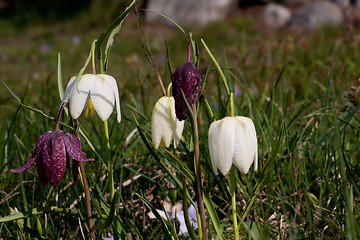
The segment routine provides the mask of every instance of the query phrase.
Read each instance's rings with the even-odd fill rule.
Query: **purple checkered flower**
[[[37,171],[41,182],[43,186],[47,186],[49,182],[54,188],[58,185],[65,172],[65,168],[69,165],[70,158],[74,159],[72,166],[74,184],[76,184],[78,179],[78,166],[79,162],[88,161],[92,161],[95,159],[87,159],[82,152],[79,138],[72,134],[62,131],[48,131],[39,137],[35,150],[28,162],[20,169],[13,169],[9,172],[17,173],[22,172],[27,170],[36,162]]]
[[[175,101],[175,108],[176,116],[180,121],[186,119],[188,115],[187,109],[182,96],[181,89],[183,91],[187,101],[192,108],[197,98],[199,92],[202,79],[201,73],[197,67],[193,65],[190,61],[188,61],[177,69],[172,75],[172,84],[173,94]]]

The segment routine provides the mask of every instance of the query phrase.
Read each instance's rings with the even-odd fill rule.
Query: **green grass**
[[[359,28],[354,30],[325,28],[316,32],[264,31],[249,18],[228,20],[200,29],[191,29],[200,49],[200,70],[207,82],[199,103],[199,125],[200,155],[204,180],[204,190],[219,219],[219,226],[213,221],[207,222],[210,236],[216,237],[218,227],[226,239],[232,239],[231,201],[229,187],[229,176],[215,175],[212,169],[207,143],[208,128],[211,122],[204,107],[204,97],[208,100],[217,120],[229,114],[226,93],[217,73],[200,41],[202,37],[224,70],[232,89],[241,90],[241,95],[235,95],[235,114],[250,117],[254,122],[258,134],[259,170],[245,175],[239,173],[237,191],[238,214],[241,218],[240,234],[243,238],[264,239],[274,238],[285,239],[355,239],[360,236],[360,184],[359,139],[360,135],[359,92],[354,91],[359,87]],[[116,37],[110,56],[108,73],[117,79],[120,93],[123,121],[118,125],[113,114],[109,120],[111,152],[113,157],[115,186],[117,190],[116,215],[111,225],[96,232],[98,239],[117,231],[123,240],[129,232],[134,239],[166,239],[169,235],[176,239],[176,232],[167,221],[161,222],[148,219],[148,203],[159,209],[165,197],[173,202],[183,199],[180,185],[175,180],[186,181],[189,194],[195,200],[192,180],[184,165],[193,170],[191,158],[191,123],[187,120],[183,134],[184,140],[177,149],[149,151],[143,140],[151,141],[150,119],[153,106],[162,95],[154,72],[145,57],[135,19],[131,13]],[[33,238],[64,239],[82,239],[81,230],[87,237],[89,232],[86,218],[82,184],[68,186],[72,181],[71,172],[68,168],[58,188],[42,187],[34,167],[21,174],[8,173],[10,169],[19,168],[29,159],[41,134],[56,127],[54,121],[19,105],[6,88],[2,86],[0,101],[0,213],[2,217],[10,215],[10,207],[24,213],[32,209],[53,206],[80,210],[77,214],[50,211],[22,220],[0,223],[0,237],[7,239]],[[38,109],[55,118],[60,104],[57,87],[57,52],[61,53],[63,82],[77,74],[88,56],[92,40],[98,37],[107,27],[100,24],[93,28],[70,28],[78,22],[74,19],[68,22],[18,30],[11,27],[1,31],[0,62],[0,79],[6,83],[24,104]],[[103,155],[102,123],[96,115],[91,117],[80,116],[80,122],[100,157],[81,136],[82,149],[88,157],[96,158],[93,163],[85,163],[91,193],[93,213],[109,215],[110,202],[108,198],[106,165],[100,159]],[[166,57],[166,41],[173,71],[186,60],[186,41],[179,30],[145,24],[145,32],[165,85],[170,82],[170,75],[165,62],[158,62],[159,58]],[[136,117],[141,134],[136,132],[125,149],[125,141],[131,131],[137,127],[131,113]],[[81,37],[81,44],[73,45],[72,39],[75,35]],[[51,48],[44,52],[39,48],[45,43]],[[95,225],[100,225],[105,220],[95,219]],[[66,124],[72,124],[69,119],[63,118]],[[190,237],[178,236],[183,240]],[[68,132],[73,130],[63,126]],[[167,171],[174,173],[172,178]]]

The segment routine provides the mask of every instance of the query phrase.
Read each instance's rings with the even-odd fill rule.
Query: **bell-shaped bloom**
[[[196,100],[199,92],[202,79],[201,73],[198,68],[188,61],[176,70],[172,75],[172,84],[173,94],[175,101],[175,106],[176,116],[180,121],[185,120],[188,115],[187,109],[182,96],[181,89],[183,90],[185,97],[191,108]]]
[[[255,127],[252,120],[250,118],[239,116],[235,117],[226,117],[220,120],[214,122],[210,125],[208,139],[208,143],[212,165],[215,172],[219,169],[224,176],[229,172],[233,163],[242,173],[247,173],[253,161],[257,171],[258,152],[257,147],[257,140]]]
[[[151,123],[152,129],[152,140],[154,148],[157,149],[159,146],[164,147],[168,147],[173,139],[174,147],[175,149],[179,143],[181,139],[182,133],[184,126],[184,121],[180,121],[176,118],[175,109],[175,103],[173,97],[162,96],[156,103],[153,110]]]
[[[87,105],[90,97],[93,106],[98,115],[102,121],[107,120],[111,114],[116,103],[117,118],[117,122],[121,122],[121,117],[119,95],[118,89],[116,81],[112,76],[103,74],[93,75],[95,74],[83,74],[77,82],[75,76],[71,78],[68,84],[64,95],[63,102],[70,101],[70,113],[73,118],[76,119],[80,116],[84,109]]]
[[[93,161],[93,159],[87,159],[82,152],[79,138],[72,134],[62,131],[48,131],[39,137],[36,145],[36,149],[29,160],[22,168],[10,170],[10,172],[17,173],[28,170],[36,162],[37,171],[42,185],[47,186],[49,182],[54,188],[58,185],[65,172],[65,168],[69,165],[70,157],[74,160],[72,165],[74,185],[77,183],[78,175],[78,162],[89,161]]]

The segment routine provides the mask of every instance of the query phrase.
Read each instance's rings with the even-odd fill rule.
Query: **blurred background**
[[[263,81],[263,76],[274,80],[285,64],[289,64],[287,71],[292,77],[304,70],[309,72],[309,75],[316,74],[315,67],[324,67],[329,65],[333,49],[343,44],[354,48],[341,48],[336,58],[344,65],[339,66],[340,72],[350,74],[350,79],[357,79],[358,70],[356,62],[358,57],[356,51],[352,51],[359,46],[358,21],[360,5],[358,0],[219,0],[147,0],[140,3],[138,7],[144,31],[159,68],[163,74],[165,85],[171,81],[166,70],[165,58],[168,44],[172,65],[177,68],[186,58],[186,39],[173,23],[159,14],[167,16],[184,28],[193,31],[195,40],[204,39],[215,54],[228,57],[232,69],[240,68],[245,79],[252,79],[260,89],[271,89],[273,81]],[[97,0],[62,1],[50,0],[0,0],[0,78],[20,95],[26,93],[37,104],[40,91],[49,93],[48,98],[43,101],[43,107],[55,105],[59,98],[51,95],[57,87],[56,76],[58,53],[61,53],[63,80],[65,85],[71,76],[76,75],[88,56],[92,41],[98,37],[114,19],[121,14],[130,1],[120,0],[115,1]],[[116,35],[111,54],[108,72],[117,78],[120,89],[126,88],[136,97],[143,98],[147,96],[140,92],[139,87],[145,85],[161,95],[160,89],[157,85],[155,74],[145,56],[135,14],[131,12],[126,20],[120,33]],[[0,88],[0,102],[8,101],[11,97],[5,88]],[[294,77],[293,81],[294,87],[305,86]],[[206,65],[200,65],[201,71],[206,72]],[[120,93],[122,98],[127,98],[128,94]]]

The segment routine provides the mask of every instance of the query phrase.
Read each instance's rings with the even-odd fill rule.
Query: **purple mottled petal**
[[[30,158],[26,164],[22,167],[19,169],[11,169],[10,172],[15,173],[23,172],[29,169],[35,162],[37,158]]]
[[[37,164],[38,172],[41,182],[46,184],[49,182],[54,188],[58,185],[65,172],[66,164],[66,156],[65,145],[62,139],[60,132],[57,131],[52,134],[50,141],[44,143],[40,161]]]
[[[51,132],[49,131],[40,136],[37,142],[35,151],[34,152],[31,157],[28,161],[22,168],[18,169],[14,169],[10,170],[10,172],[15,173],[17,173],[25,171],[29,169],[35,162],[39,157],[44,142],[48,141],[51,135]]]
[[[77,185],[78,179],[78,170],[79,162],[77,161],[73,161],[72,163],[72,167],[73,183],[75,185]]]
[[[62,138],[64,142],[66,149],[67,152],[71,158],[77,161],[94,161],[94,159],[87,159],[83,153],[82,154],[81,148],[80,141],[78,137],[72,134],[64,132],[62,132]]]
[[[182,97],[181,90],[182,89],[187,100],[191,108],[196,100],[200,89],[201,81],[202,80],[200,71],[190,62],[186,62],[174,72],[172,76],[173,90],[173,94],[175,101],[175,110],[177,118],[181,121],[186,119],[188,115],[187,109]]]
[[[46,166],[43,161],[42,158],[42,153],[38,160],[36,164],[37,172],[40,179],[41,184],[46,187],[48,185],[49,181],[47,174],[47,171]]]
[[[47,140],[43,142],[42,150],[40,155],[36,163],[37,171],[38,174],[41,182],[43,186],[47,186],[49,182],[49,170],[47,165],[46,162],[49,161],[51,153],[52,147],[50,143],[51,143],[51,139],[54,134],[54,132],[51,132],[46,139]]]

